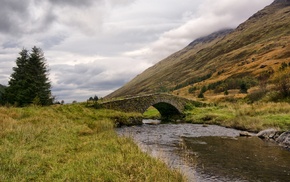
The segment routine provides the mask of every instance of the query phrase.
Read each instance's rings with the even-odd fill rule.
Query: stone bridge
[[[163,118],[182,117],[185,115],[183,114],[186,104],[193,102],[195,102],[181,97],[179,97],[174,95],[166,94],[154,94],[150,95],[146,95],[127,98],[120,100],[114,100],[106,102],[101,103],[102,108],[117,110],[125,112],[137,112],[142,114],[151,106],[155,107],[160,113],[162,117]]]

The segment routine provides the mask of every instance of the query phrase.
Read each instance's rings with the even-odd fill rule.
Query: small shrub
[[[197,87],[191,87],[188,89],[188,93],[192,93],[191,94],[195,92],[197,89]]]
[[[281,67],[278,69],[282,70],[286,69],[288,66],[288,64],[284,62],[282,64],[281,62]]]
[[[209,84],[207,88],[209,90],[214,90],[215,93],[218,93],[223,92],[227,90],[234,89],[240,89],[241,85],[244,84],[246,84],[243,86],[246,86],[248,88],[255,86],[258,84],[258,80],[255,78],[248,76],[240,78],[229,78],[225,80],[216,82],[214,83]],[[244,89],[243,91],[245,91]]]
[[[253,92],[247,95],[247,97],[245,99],[249,101],[251,103],[261,100],[266,94],[267,92],[263,90],[259,90],[254,92]]]
[[[225,90],[224,95],[228,95],[229,94],[228,90]]]
[[[240,93],[247,93],[247,91],[248,89],[246,84],[244,83],[243,82],[240,86]]]
[[[198,96],[198,98],[204,98],[204,95],[201,91]]]
[[[228,96],[226,97],[225,97],[223,101],[225,102],[236,103],[238,99],[233,96]]]
[[[201,90],[202,93],[205,93],[207,91],[207,87],[205,86],[203,86]]]
[[[195,106],[191,103],[187,103],[184,108],[185,108],[186,111],[190,111],[194,109]]]
[[[282,95],[283,98],[285,98],[289,96],[290,96],[290,68],[286,69],[285,69],[279,72],[274,79],[274,83],[278,92]]]

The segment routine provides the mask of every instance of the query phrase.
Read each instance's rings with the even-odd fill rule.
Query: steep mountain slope
[[[228,30],[218,32],[203,38],[198,39],[182,50],[161,61],[152,67],[146,70],[121,88],[108,95],[107,98],[118,97],[122,96],[152,93],[179,89],[188,85],[197,84],[203,85],[213,83],[230,78],[237,78],[247,76],[257,77],[262,72],[266,70],[277,70],[282,62],[290,63],[290,0],[276,0],[270,5],[255,14],[246,21],[240,25],[233,31]]]

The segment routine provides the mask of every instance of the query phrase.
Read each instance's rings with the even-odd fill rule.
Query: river
[[[238,130],[212,125],[207,126],[191,124],[155,124],[159,121],[153,121],[145,120],[144,123],[154,123],[154,125],[144,124],[140,126],[125,127],[117,128],[116,130],[118,134],[132,137],[144,152],[148,152],[152,156],[160,158],[167,163],[170,167],[181,170],[182,173],[187,176],[188,181],[205,182],[233,181],[238,182],[250,182],[254,181],[265,182],[271,181],[280,182],[290,182],[290,152],[272,142],[266,142],[256,137],[239,137],[240,130]]]

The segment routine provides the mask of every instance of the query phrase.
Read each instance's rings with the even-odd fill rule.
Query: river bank
[[[13,108],[0,107],[0,159],[1,163],[0,168],[0,181],[17,181],[22,180],[27,181],[31,180],[36,181],[53,181],[58,180],[63,181],[67,180],[72,181],[128,181],[132,180],[143,181],[186,181],[185,177],[177,170],[172,170],[158,159],[151,158],[148,154],[144,153],[139,149],[131,138],[119,137],[115,132],[116,125],[129,123],[136,118],[139,119],[143,115],[135,113],[124,113],[115,111],[90,108],[86,107],[86,104],[73,104],[69,105],[59,105],[48,107],[39,107]],[[290,108],[286,105],[276,105],[265,110],[265,107],[253,106],[249,107],[230,105],[212,105],[214,106],[200,107],[186,110],[186,122],[193,123],[201,123],[204,127],[213,124],[223,125],[229,127],[238,127],[243,126],[250,131],[257,131],[267,127],[274,126],[280,131],[289,128],[289,114]],[[244,119],[252,118],[250,121],[239,119],[239,116],[244,116]],[[258,115],[258,122],[253,122]],[[252,117],[251,113],[255,113]],[[183,151],[184,154],[189,154]]]
[[[118,136],[115,131],[116,122],[121,121],[125,121],[129,118],[140,117],[140,114],[130,113],[124,113],[108,110],[97,110],[93,108],[88,108],[83,104],[73,104],[69,105],[56,105],[48,107],[38,107],[12,108],[0,107],[0,181],[167,181],[186,181],[185,177],[179,171],[170,169],[161,160],[151,157],[147,154],[141,151],[132,139]]]
[[[239,103],[223,103],[211,104],[204,107],[193,107],[189,108],[186,112],[186,122],[197,124],[215,124],[223,126],[257,133],[263,130],[271,128],[277,129],[279,131],[290,131],[290,103],[272,103],[258,102],[253,104]]]
[[[290,149],[290,103],[274,103],[258,102],[253,104],[239,103],[225,103],[207,104],[202,107],[197,107],[190,105],[187,106],[185,113],[185,118],[183,122],[195,124],[203,124],[204,126],[211,125],[217,125],[240,130],[245,131],[240,134],[245,135],[253,135],[249,133],[254,133],[258,135],[262,139],[278,143],[285,148]],[[161,117],[158,111],[155,108],[151,107],[143,114],[145,118],[150,118],[155,119]]]
[[[184,122],[198,124],[210,125],[210,124],[233,128],[245,131],[253,132],[257,133],[263,130],[271,128],[275,129],[279,131],[290,131],[290,103],[275,103],[257,102],[252,104],[248,104],[243,102],[232,103],[226,102],[222,102],[220,103],[215,103],[207,104],[198,107],[191,105],[186,106]],[[153,107],[151,107],[143,114],[145,118],[150,119],[157,119],[161,117],[159,112]]]
[[[189,181],[242,181],[284,181],[290,178],[290,162],[289,157],[290,153],[272,142],[267,142],[258,138],[257,136],[245,137],[240,137],[241,130],[232,129],[214,125],[192,124],[181,123],[177,124],[160,124],[156,125],[154,121],[145,121],[145,123],[154,122],[154,124],[145,124],[140,126],[128,127],[124,126],[116,129],[119,134],[131,137],[143,150],[149,153],[153,156],[158,157],[165,161],[170,167],[180,169],[188,177]],[[266,167],[271,165],[271,168]]]
[[[233,128],[245,131],[253,132],[257,133],[260,138],[270,141],[278,143],[285,148],[290,149],[290,104],[288,103],[272,103],[258,102],[253,104],[239,103],[221,103],[204,107],[199,107],[191,108],[186,111],[186,122],[197,124],[216,124],[222,126]]]

